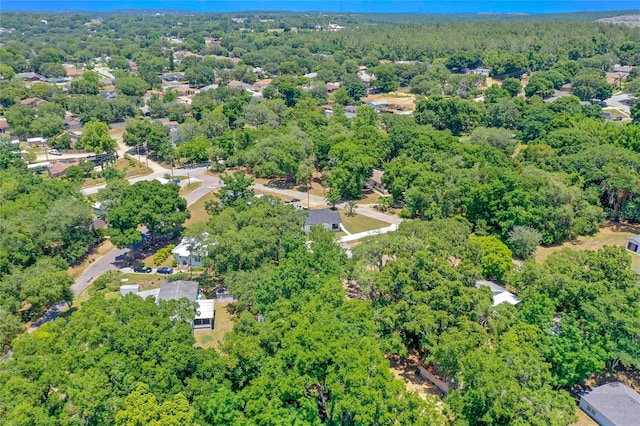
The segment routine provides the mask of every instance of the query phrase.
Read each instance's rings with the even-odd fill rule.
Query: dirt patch
[[[640,225],[618,222],[606,221],[600,228],[599,232],[593,236],[582,236],[570,241],[564,243],[538,248],[535,253],[535,261],[542,262],[547,259],[550,254],[566,248],[577,250],[597,250],[605,246],[619,246],[624,247],[626,244],[626,239],[630,236],[640,234]],[[632,267],[640,267],[640,255],[632,255]]]
[[[89,252],[85,256],[72,266],[68,267],[68,273],[75,279],[79,277],[85,270],[89,265],[106,254],[110,251],[115,248],[113,244],[108,240],[104,240],[99,244],[91,248]]]
[[[390,362],[390,368],[395,377],[404,381],[409,391],[416,392],[422,398],[427,400],[435,396],[441,399],[443,394],[430,382],[419,374],[418,366],[419,362],[419,355],[413,351],[407,358],[403,358],[393,355],[387,357]]]
[[[405,112],[408,111],[415,111],[415,103],[417,99],[416,95],[408,93],[399,92],[395,91],[397,92],[393,92],[381,94],[370,95],[362,99],[364,102],[368,102],[387,101],[388,103],[398,105],[403,107]]]

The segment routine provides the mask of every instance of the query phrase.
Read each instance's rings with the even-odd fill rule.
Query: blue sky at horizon
[[[204,12],[226,12],[260,10],[314,11],[374,13],[556,13],[590,11],[625,10],[640,9],[640,0],[628,1],[612,0],[608,1],[596,0],[575,0],[559,1],[545,0],[533,1],[493,0],[479,1],[457,0],[336,0],[189,0],[178,2],[170,0],[9,0],[0,0],[0,12],[12,10],[33,11],[66,11],[70,10],[87,11],[100,11],[126,9],[165,9]]]

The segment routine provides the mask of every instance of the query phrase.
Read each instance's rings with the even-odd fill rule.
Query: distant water
[[[130,9],[165,9],[204,12],[231,12],[252,10],[289,11],[316,11],[372,13],[436,13],[440,14],[483,13],[528,13],[532,14],[640,9],[640,0],[630,1],[611,0],[607,1],[595,0],[541,0],[537,1],[499,0],[478,0],[474,1],[460,0],[309,0],[187,0],[183,1],[167,0],[126,0],[120,1],[104,0],[0,0],[0,12],[13,10],[34,11],[100,11]]]

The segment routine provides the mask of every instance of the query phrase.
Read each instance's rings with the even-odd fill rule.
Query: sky
[[[270,10],[351,12],[396,13],[551,13],[589,11],[620,10],[640,9],[640,0],[621,1],[617,0],[584,0],[580,1],[570,0],[541,0],[535,1],[497,0],[474,1],[464,0],[286,0],[185,0],[181,1],[167,0],[0,0],[0,12],[12,10],[27,10],[58,11],[65,10],[98,11],[124,9],[165,9],[207,12],[230,12],[248,10]]]

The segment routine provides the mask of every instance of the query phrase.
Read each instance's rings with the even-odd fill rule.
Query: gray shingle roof
[[[618,426],[632,426],[637,425],[640,418],[640,394],[622,383],[618,382],[613,382],[598,387],[581,395],[583,400],[593,407],[614,424]]]
[[[320,210],[310,210],[306,221],[306,225],[317,225],[325,223],[331,223],[329,224],[337,223],[341,223],[341,219],[339,213],[330,209],[322,209]]]
[[[157,299],[158,301],[163,300],[177,300],[182,298],[186,298],[191,301],[195,301],[198,294],[198,283],[194,281],[176,281],[165,283],[160,289]]]

